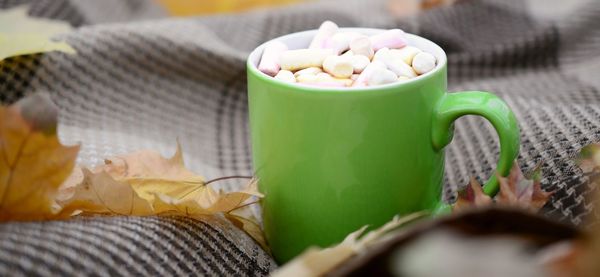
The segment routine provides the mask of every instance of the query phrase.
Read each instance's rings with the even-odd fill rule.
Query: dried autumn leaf
[[[225,216],[228,220],[232,222],[235,226],[244,231],[261,246],[262,249],[266,251],[270,251],[265,238],[262,230],[260,226],[257,221],[251,217],[245,216],[241,216],[231,213],[226,213]]]
[[[84,169],[76,169],[69,179],[65,182],[61,191],[60,203],[64,209],[63,213],[94,213],[144,216],[165,213],[174,214],[182,214],[193,217],[218,213],[228,213],[244,205],[247,200],[254,196],[262,197],[257,188],[257,181],[253,179],[246,188],[239,191],[228,192],[218,191],[206,185],[203,177],[197,175],[185,168],[183,160],[181,148],[178,143],[176,152],[172,158],[165,158],[155,151],[145,150],[104,160],[105,164],[97,167],[92,170]]]
[[[72,29],[68,23],[50,19],[29,17],[27,13],[28,6],[20,6],[10,9],[4,10],[0,10],[0,62],[6,58],[21,55],[32,54],[53,51],[60,51],[68,53],[75,53],[75,49],[63,42],[56,42],[51,40],[52,36],[62,33],[66,33]]]
[[[157,152],[149,150],[144,150],[121,156],[112,157],[105,160],[105,164],[97,167],[92,170],[93,173],[105,172],[116,180],[125,182],[132,186],[135,191],[143,198],[149,201],[154,201],[155,195],[162,194],[178,200],[182,200],[197,196],[196,194],[200,193],[205,184],[204,178],[188,170],[184,165],[181,147],[178,142],[176,152],[173,157],[167,159],[163,157]]]
[[[453,207],[454,211],[472,207],[480,207],[493,204],[516,206],[532,211],[537,211],[544,206],[554,192],[546,192],[541,189],[541,170],[539,166],[534,170],[531,179],[525,178],[516,161],[512,167],[510,173],[507,177],[497,176],[500,188],[499,192],[493,200],[483,192],[481,184],[472,177],[468,186],[464,189],[459,191],[457,200]]]
[[[595,224],[593,225],[589,232],[589,236],[584,238],[581,244],[585,247],[575,254],[580,254],[581,257],[578,261],[576,271],[583,277],[588,277],[597,276],[600,271],[600,263],[598,263],[598,258],[600,255],[600,224],[597,222],[598,218],[593,218]],[[600,173],[600,144],[592,144],[583,148],[577,160],[584,173],[589,176],[589,186],[597,188],[590,201],[594,203],[594,209],[596,212],[600,211],[600,175],[597,173]]]
[[[581,168],[583,172],[587,174],[600,172],[600,144],[590,144],[582,149],[576,159],[577,164]],[[593,183],[599,180],[592,180]]]
[[[250,192],[246,190],[237,192],[227,192],[217,191],[208,186],[203,186],[198,188],[195,192],[182,198],[176,198],[169,195],[158,193],[155,194],[155,198],[152,204],[156,212],[160,213],[163,212],[176,211],[190,216],[212,214],[222,212],[228,212],[242,205],[242,204],[256,193]]]
[[[56,109],[47,95],[43,94],[36,94],[17,103],[10,107],[0,107],[0,150],[1,154],[0,163],[0,221],[15,220],[29,220],[50,218],[56,216],[55,198],[58,188],[69,175],[74,165],[79,146],[66,147],[61,144],[56,133]]]
[[[531,179],[525,178],[517,163],[511,168],[510,175],[505,178],[497,175],[500,187],[500,190],[497,196],[495,197],[496,203],[506,205],[518,206],[535,212],[543,207],[554,192],[546,192],[541,189],[541,167],[539,166],[535,168]]]
[[[115,180],[106,172],[93,173],[89,170],[85,168],[76,168],[75,171],[81,171],[83,176],[82,182],[73,187],[73,192],[63,209],[63,213],[71,213],[75,211],[86,213],[114,214],[125,215],[137,215],[142,216],[155,214],[153,209],[149,202],[141,197],[129,184]]]
[[[469,184],[463,190],[459,191],[457,200],[453,207],[454,210],[458,210],[468,208],[472,206],[483,206],[491,204],[493,201],[489,196],[484,193],[481,185],[475,178],[471,177]]]
[[[387,233],[391,230],[422,217],[426,214],[418,212],[401,218],[396,216],[389,222],[377,229],[372,231],[361,237],[361,236],[367,228],[367,225],[350,234],[339,244],[330,248],[320,249],[316,247],[310,248],[300,255],[280,268],[271,275],[273,277],[282,277],[287,276],[304,277],[321,276],[330,271],[337,266],[355,255],[363,252],[368,248],[382,241]]]

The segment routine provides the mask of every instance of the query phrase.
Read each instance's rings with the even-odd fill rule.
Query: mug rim
[[[295,83],[291,83],[276,79],[260,71],[257,64],[260,60],[260,56],[265,46],[270,42],[276,40],[288,40],[294,37],[301,36],[307,36],[318,31],[317,29],[313,29],[284,35],[274,38],[263,43],[257,47],[248,55],[246,63],[247,72],[252,74],[262,80],[268,82],[288,88],[303,92],[312,93],[331,93],[340,94],[340,92],[353,92],[349,94],[366,93],[373,93],[373,91],[393,89],[398,87],[398,89],[418,83],[427,81],[435,76],[446,67],[447,61],[447,56],[445,52],[440,46],[428,39],[411,33],[405,33],[409,41],[418,41],[422,43],[428,44],[438,53],[432,53],[437,59],[436,67],[431,71],[411,79],[404,81],[370,87],[325,87],[302,85]],[[371,34],[380,33],[389,29],[365,28],[340,28],[340,31],[347,31]]]

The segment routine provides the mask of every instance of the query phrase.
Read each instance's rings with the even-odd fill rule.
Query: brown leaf
[[[510,173],[507,177],[503,177],[497,174],[500,190],[493,200],[487,195],[483,191],[480,183],[472,177],[469,185],[459,192],[457,201],[453,206],[453,211],[476,207],[480,207],[495,204],[521,207],[527,210],[533,211],[537,211],[544,206],[554,192],[546,192],[541,189],[541,170],[539,166],[534,169],[531,179],[525,178],[516,161],[511,169]]]
[[[495,198],[496,203],[498,204],[514,206],[518,206],[534,212],[537,211],[544,206],[553,193],[554,192],[546,192],[541,189],[541,167],[537,166],[532,173],[533,177],[530,179],[525,178],[518,165],[515,163],[511,169],[509,176],[505,177],[497,176],[500,186],[500,190],[498,194]]]
[[[577,269],[581,274],[578,276],[588,277],[597,276],[600,271],[600,264],[597,259],[600,255],[600,224],[597,217],[595,218],[589,218],[594,222],[588,222],[593,224],[589,231],[588,236],[583,238],[582,243],[583,243],[581,259],[578,260]],[[592,199],[588,199],[590,203],[594,203],[594,209],[597,213],[600,209],[600,144],[591,144],[582,149],[577,159],[578,164],[586,175],[588,175],[589,180],[587,186],[596,188],[595,192],[592,196]]]
[[[569,276],[583,276],[583,272],[579,267],[579,265],[585,252],[584,251],[585,248],[581,241],[575,240],[568,240],[552,244],[542,249],[536,253],[538,263],[546,269],[550,276],[556,277]]]
[[[56,133],[56,109],[47,95],[37,94],[10,107],[0,107],[0,221],[15,220],[31,220],[55,217],[57,212],[54,201],[58,188],[69,175],[74,165],[79,146],[66,147],[61,144]],[[44,112],[46,117],[39,112]]]
[[[492,199],[487,195],[483,192],[482,185],[473,177],[471,177],[469,184],[463,189],[459,191],[457,201],[453,206],[453,210],[459,210],[472,207],[473,206],[479,207],[488,205],[492,203]]]

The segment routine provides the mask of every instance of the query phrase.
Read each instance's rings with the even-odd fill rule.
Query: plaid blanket
[[[543,171],[543,188],[557,191],[543,211],[547,216],[578,225],[594,212],[587,196],[594,188],[586,186],[586,178],[571,159],[582,146],[600,141],[600,1],[484,0],[459,1],[456,5],[426,11],[413,17],[397,19],[387,11],[387,1],[333,0],[227,15],[177,19],[165,17],[167,13],[151,1],[133,0],[48,0],[26,1],[0,0],[0,9],[29,2],[32,15],[65,20],[79,28],[63,37],[78,51],[77,56],[59,53],[13,58],[0,64],[0,102],[9,103],[35,91],[48,91],[60,109],[59,136],[65,144],[82,143],[78,163],[95,165],[107,156],[146,148],[159,150],[166,155],[174,152],[177,137],[184,148],[186,165],[209,178],[230,175],[247,175],[252,173],[248,135],[245,57],[254,47],[266,40],[287,33],[316,28],[325,19],[333,20],[341,26],[398,28],[429,38],[443,47],[449,53],[449,91],[487,90],[500,96],[513,108],[522,130],[519,163],[525,173],[541,163]],[[241,232],[218,217],[199,220],[153,217],[144,218],[108,217],[44,223],[12,223],[0,225],[0,275],[240,275],[265,275],[275,267],[273,260]],[[497,138],[490,124],[477,117],[467,116],[457,121],[454,140],[447,149],[445,198],[451,201],[458,187],[464,186],[472,175],[484,180],[492,173],[498,154]],[[232,188],[240,184],[226,181],[222,187]]]

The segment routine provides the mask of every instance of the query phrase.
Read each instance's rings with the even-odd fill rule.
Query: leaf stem
[[[226,213],[230,213],[234,211],[251,205],[256,204],[260,202],[260,200],[256,200],[258,201],[253,201],[245,204],[243,205],[238,206],[226,212]]]
[[[209,180],[203,185],[207,185],[211,183],[223,180],[230,179],[234,179],[238,178],[243,179],[251,179],[254,177],[252,176],[245,176],[239,175],[235,175],[233,176],[229,176],[221,177]]]
[[[197,187],[194,188],[181,196],[179,199],[184,199],[182,198],[186,197],[193,192],[211,183],[216,182],[222,180],[238,178],[252,179],[254,177],[250,176],[247,176],[235,175],[233,176],[229,176],[221,177],[213,179],[210,180]]]

